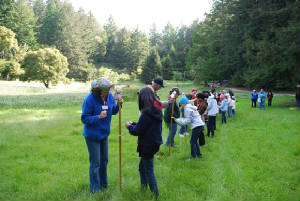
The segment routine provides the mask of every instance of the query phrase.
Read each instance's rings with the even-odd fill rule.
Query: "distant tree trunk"
[[[43,81],[44,84],[46,88],[49,88],[49,81]]]

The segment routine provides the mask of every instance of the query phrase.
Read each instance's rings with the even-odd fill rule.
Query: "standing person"
[[[204,122],[201,119],[199,112],[197,111],[197,107],[190,104],[188,99],[184,96],[180,100],[179,104],[184,108],[184,113],[185,117],[183,118],[175,119],[175,122],[180,123],[178,124],[184,125],[189,124],[192,130],[192,135],[190,140],[191,150],[191,156],[193,160],[197,157],[201,159],[202,155],[200,151],[200,147],[198,143],[198,139],[200,138],[200,135],[203,135],[204,126]]]
[[[90,192],[92,193],[99,192],[108,187],[107,175],[108,153],[108,138],[110,131],[111,117],[118,113],[119,109],[110,90],[113,85],[109,79],[103,77],[96,80],[92,81],[91,86],[91,92],[87,96],[84,101],[82,107],[82,111],[81,120],[84,125],[83,130],[83,135],[85,139],[87,146],[89,154],[89,159],[90,165],[89,169],[90,187]],[[122,104],[124,100],[119,99],[120,104]]]
[[[210,94],[212,95],[208,97],[207,101],[208,105],[207,107],[208,117],[207,132],[207,136],[210,137],[210,132],[212,138],[214,137],[214,133],[216,121],[216,116],[218,112],[218,107],[217,102],[215,98],[214,94]]]
[[[165,146],[169,146],[170,140],[170,132],[171,134],[171,146],[174,147],[174,140],[177,130],[177,123],[172,118],[172,130],[170,130],[171,124],[172,108],[172,104],[174,104],[174,112],[173,117],[178,118],[180,117],[180,110],[178,105],[176,102],[176,100],[180,93],[179,89],[176,87],[177,88],[172,88],[169,93],[169,100],[171,97],[173,92],[175,92],[176,93],[174,99],[175,97],[175,102],[173,103],[169,103],[169,106],[165,109],[164,114],[164,120],[167,125],[169,129],[169,133],[166,142]]]
[[[154,156],[159,150],[159,148],[162,143],[162,106],[160,102],[156,100],[154,92],[148,87],[145,87],[140,90],[138,97],[138,103],[139,109],[141,113],[139,119],[137,123],[130,121],[126,123],[126,127],[129,131],[129,133],[135,136],[138,136],[138,140],[137,151],[139,154],[140,159],[139,166],[140,180],[142,189],[146,189],[149,185],[151,191],[154,193],[156,198],[158,198],[159,194],[158,188],[154,171]]]
[[[234,94],[231,88],[230,87],[229,92],[229,93],[231,100],[233,95],[234,97]]]
[[[268,105],[269,106],[273,105],[272,104],[273,94],[271,90],[270,89],[267,93]]]
[[[228,118],[232,118],[232,114],[233,116],[232,111],[233,105],[232,100],[230,96],[230,94],[226,94],[227,99],[228,111]]]
[[[252,93],[251,93],[252,107],[256,107],[256,103],[258,98],[258,95],[255,89],[254,89]]]
[[[198,111],[204,124],[206,124],[208,119],[207,110],[207,99],[208,93],[204,92],[205,93],[201,92],[203,93],[197,93],[196,98],[197,107],[197,111]],[[205,137],[203,133],[204,132],[202,132],[199,137],[199,144],[200,146],[204,146],[205,144]]]
[[[258,93],[259,103],[259,109],[264,110],[265,110],[265,104],[266,94],[263,89],[261,89],[259,95]]]
[[[163,108],[167,108],[170,102],[171,103],[175,100],[171,98],[171,99],[168,100],[170,101],[161,101],[160,98],[157,93],[159,89],[160,90],[162,88],[164,88],[163,81],[163,79],[161,78],[154,78],[152,82],[152,84],[153,85],[149,86],[153,91],[155,95],[156,99],[156,100],[161,102]]]
[[[226,123],[226,118],[227,104],[227,97],[226,95],[222,102],[220,106],[220,108],[222,116],[222,124],[225,123],[226,125],[227,121]]]
[[[196,107],[197,103],[197,99],[196,101],[197,96],[196,98],[197,93],[197,89],[195,88],[194,87],[190,93],[186,95],[187,99],[189,99],[191,104],[195,105]],[[195,101],[190,101],[193,100]]]
[[[233,103],[232,111],[233,116],[236,112],[236,101],[235,96],[232,96],[232,105]]]
[[[221,90],[220,92],[219,99],[219,103],[220,105],[225,98],[225,94],[224,90]]]
[[[197,106],[197,109],[200,115],[203,122],[205,122],[205,115],[204,117],[207,107],[207,101],[204,99],[206,98],[204,94],[202,93],[198,93],[196,96],[197,99],[196,100],[197,104],[194,106]]]
[[[189,133],[187,133],[187,126],[186,125],[182,125],[180,126],[179,135],[180,137],[184,137],[185,135],[189,135]],[[182,107],[180,107],[180,111],[181,113],[181,117],[184,118],[184,108]],[[179,105],[180,106],[180,103]]]

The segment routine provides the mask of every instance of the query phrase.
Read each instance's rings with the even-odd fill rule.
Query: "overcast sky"
[[[112,15],[118,27],[121,28],[125,26],[130,29],[138,28],[148,33],[153,23],[155,23],[159,32],[163,29],[165,25],[169,22],[174,26],[185,25],[190,25],[195,19],[204,20],[204,14],[210,11],[212,4],[212,0],[69,0],[77,11],[81,6],[86,12],[91,11],[101,25],[106,23],[109,16]]]

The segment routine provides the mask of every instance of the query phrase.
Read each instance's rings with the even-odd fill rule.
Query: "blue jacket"
[[[261,93],[261,91],[258,95],[259,98],[261,98],[261,101],[264,102],[265,102],[266,97],[266,93],[265,92]]]
[[[97,140],[101,140],[106,138],[110,133],[111,116],[117,114],[118,112],[118,106],[114,100],[113,101],[113,96],[110,92],[107,98],[107,102],[108,108],[107,113],[107,117],[100,119],[98,117],[102,111],[103,102],[100,98],[95,96],[93,93],[89,93],[85,99],[82,106],[82,111],[81,120],[84,125],[83,136],[90,139]]]
[[[129,133],[135,136],[138,136],[138,145],[141,146],[154,146],[161,145],[162,143],[162,111],[155,107],[155,106],[151,106],[153,107],[144,110],[141,114],[137,123],[134,122],[132,125],[128,126]]]
[[[221,111],[226,112],[227,110],[227,99],[224,99],[221,104],[220,109]]]
[[[251,95],[251,99],[253,100],[257,100],[258,99],[258,95],[257,92],[252,92]]]

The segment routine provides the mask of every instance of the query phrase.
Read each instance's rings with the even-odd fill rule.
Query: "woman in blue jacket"
[[[130,134],[138,137],[138,141],[137,152],[139,152],[140,161],[139,166],[140,179],[142,188],[146,188],[149,186],[151,191],[155,194],[156,198],[158,198],[159,193],[154,172],[154,164],[153,162],[154,156],[159,150],[159,148],[162,143],[162,106],[161,102],[156,101],[155,95],[153,91],[149,87],[145,87],[140,90],[138,98],[138,103],[141,114],[138,123],[130,121],[125,124],[128,129]]]
[[[93,193],[97,192],[101,192],[103,188],[107,188],[108,184],[107,177],[108,149],[108,138],[110,131],[111,117],[118,113],[118,107],[110,90],[113,85],[109,79],[105,78],[100,78],[91,82],[91,92],[87,96],[84,101],[82,107],[82,111],[81,120],[84,125],[83,130],[83,135],[85,138],[89,154],[89,159],[90,165],[89,169],[90,187],[90,192]],[[122,104],[124,100],[119,99],[120,104]]]

